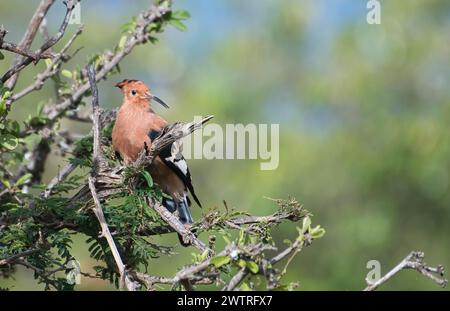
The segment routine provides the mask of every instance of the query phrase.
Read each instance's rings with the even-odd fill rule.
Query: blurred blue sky
[[[299,55],[299,57],[309,57],[312,62],[318,59],[317,53],[327,53],[327,48],[331,38],[339,31],[339,27],[348,23],[365,22],[367,0],[287,0],[282,2],[275,0],[249,0],[245,1],[231,0],[198,0],[194,1],[180,0],[174,2],[175,8],[188,10],[193,17],[186,22],[189,31],[185,33],[180,33],[174,30],[168,32],[165,43],[175,48],[179,52],[193,61],[201,62],[202,58],[209,53],[211,48],[224,39],[233,37],[243,31],[249,31],[253,33],[262,33],[267,30],[264,26],[274,6],[287,5],[298,10],[300,14],[307,12],[309,17],[305,30],[307,35],[305,42],[311,53],[307,55]],[[95,1],[82,1],[82,21],[88,28],[90,23],[94,24],[99,21],[105,24],[112,21],[126,23],[130,15],[135,15],[153,1],[145,0],[135,0],[131,1],[119,0],[97,0]],[[1,15],[3,24],[17,26],[8,28],[9,32],[8,37],[14,40],[18,40],[27,26],[21,23],[12,15]],[[61,11],[65,7],[61,4],[56,4],[51,9],[48,16],[50,29],[55,30],[61,17]],[[23,6],[20,10],[28,10],[30,16],[39,1],[18,0]]]

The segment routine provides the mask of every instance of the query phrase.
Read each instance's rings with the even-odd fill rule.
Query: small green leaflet
[[[0,145],[9,150],[14,150],[18,145],[18,138],[10,134],[5,134],[0,136]]]
[[[153,180],[149,172],[145,171],[143,171],[142,174],[146,181],[149,188],[152,188],[153,186]]]
[[[232,259],[228,256],[217,256],[211,259],[211,264],[212,264],[217,268],[218,268],[229,263],[231,260]]]

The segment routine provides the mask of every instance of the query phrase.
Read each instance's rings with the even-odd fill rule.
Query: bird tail
[[[185,224],[191,224],[194,222],[193,219],[192,214],[190,209],[190,205],[191,205],[186,195],[185,195],[181,201],[177,203],[177,209],[179,214],[179,218],[182,223]]]
[[[178,201],[172,200],[174,199],[163,198],[162,203],[171,213],[178,211],[178,215],[179,219],[182,224],[192,224],[193,222],[193,218],[190,209],[190,202],[186,195],[185,195],[182,200],[177,202]],[[190,244],[184,242],[182,237],[179,233],[178,236],[181,245],[185,247],[189,246]]]
[[[178,216],[181,223],[186,224],[191,224],[194,222],[190,208],[191,203],[187,196],[184,196],[184,198],[178,202],[172,199],[171,199],[164,197],[162,201],[162,205],[169,211],[172,213],[175,213],[175,211],[178,211]]]

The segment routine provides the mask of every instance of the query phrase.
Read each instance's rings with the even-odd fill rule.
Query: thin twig
[[[301,242],[298,238],[292,245],[288,247],[284,250],[272,258],[270,261],[271,264],[275,264],[282,260],[288,256],[293,252],[297,251],[302,245],[301,246]]]
[[[77,166],[73,164],[69,162],[69,163],[64,166],[62,170],[58,171],[57,175],[53,177],[51,181],[48,184],[45,190],[41,195],[45,198],[47,198],[52,194],[52,190],[62,181],[74,171],[76,167]]]
[[[245,278],[248,274],[249,272],[247,268],[245,267],[243,268],[241,268],[231,279],[222,289],[222,291],[233,291]]]
[[[87,72],[88,78],[90,85],[93,99],[92,100],[92,107],[93,125],[92,129],[93,135],[93,152],[94,164],[98,166],[98,163],[101,159],[101,153],[100,120],[99,104],[98,95],[98,89],[96,83],[94,66],[90,64],[87,68]]]
[[[432,280],[441,287],[445,287],[448,281],[444,277],[444,270],[443,266],[439,265],[438,267],[428,267],[424,261],[424,253],[420,251],[412,251],[409,255],[404,258],[400,263],[382,277],[375,282],[371,283],[370,281],[366,279],[368,285],[363,291],[372,291],[376,290],[379,286],[385,283],[395,275],[404,269],[413,269]]]
[[[56,0],[42,0],[33,15],[30,21],[26,31],[23,37],[17,47],[22,50],[28,50],[30,47],[40,26],[48,11],[52,5]],[[7,81],[6,85],[9,89],[13,89],[18,78],[19,72],[17,72]],[[23,60],[23,56],[17,56],[13,63],[12,67],[16,66]],[[35,53],[32,54],[36,57]]]
[[[97,194],[95,187],[95,183],[94,179],[91,175],[88,180],[91,193],[95,203],[93,210],[100,224],[102,231],[100,237],[104,237],[107,241],[110,248],[119,271],[121,282],[121,289],[125,285],[130,290],[134,290],[133,286],[129,286],[130,282],[125,269],[125,265],[124,265],[117,248],[108,226],[99,200]]]
[[[48,40],[42,44],[40,48],[33,53],[39,58],[41,54],[50,48],[58,42],[62,38],[64,34],[70,18],[71,13],[75,6],[74,0],[67,0],[66,5],[66,13],[62,23],[57,33]],[[14,75],[23,69],[34,61],[36,59],[28,57],[21,61],[16,64],[3,75],[0,81],[4,83]]]
[[[39,55],[39,56],[34,53],[34,52],[24,49],[22,49],[14,43],[0,40],[0,49],[2,49],[16,54],[34,59],[34,60],[52,58],[53,54],[49,52],[44,52]]]
[[[29,256],[39,251],[38,249],[34,248],[32,248],[20,253],[16,254],[4,259],[0,260],[0,266],[13,263],[17,260],[21,258]]]
[[[152,197],[148,197],[147,200],[148,205],[152,207],[161,217],[171,227],[178,233],[182,236],[184,242],[190,244],[194,246],[202,252],[206,251],[207,249],[209,253],[213,253],[204,242],[200,240],[189,230],[181,223],[177,217],[170,212],[158,201]]]
[[[66,52],[70,47],[73,43],[76,38],[82,33],[83,27],[84,26],[80,26],[76,32],[72,36],[66,44],[58,54],[52,59],[52,63],[41,73],[37,74],[35,81],[27,87],[19,92],[14,94],[9,98],[7,100],[7,106],[10,107],[12,103],[18,100],[34,91],[41,89],[44,84],[46,80],[50,78],[60,71],[59,67],[61,59],[63,60]]]

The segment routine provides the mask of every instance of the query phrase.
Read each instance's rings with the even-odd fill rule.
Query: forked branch
[[[424,261],[425,254],[420,251],[412,251],[409,255],[404,258],[400,263],[382,277],[376,281],[372,283],[366,279],[368,285],[363,291],[374,291],[380,286],[385,283],[402,270],[407,269],[412,269],[429,278],[437,284],[442,287],[446,287],[448,280],[444,278],[444,269],[442,265],[438,265],[437,267],[431,267],[427,265]]]

